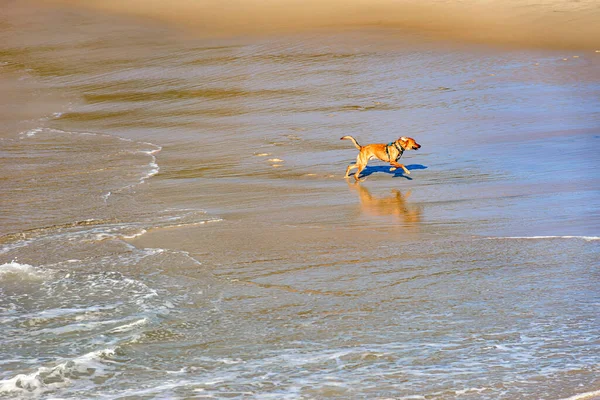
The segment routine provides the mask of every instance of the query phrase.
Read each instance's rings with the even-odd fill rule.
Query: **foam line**
[[[579,394],[566,398],[560,400],[590,400],[598,398],[600,398],[600,390],[595,390],[597,391],[593,391]]]
[[[588,241],[593,241],[600,240],[600,236],[570,236],[567,235],[563,236],[525,236],[503,237],[491,237],[485,238],[490,240],[509,239],[518,239],[533,240],[556,239],[578,239]]]

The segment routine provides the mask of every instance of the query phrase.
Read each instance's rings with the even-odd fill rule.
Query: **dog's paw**
[[[396,167],[392,167],[388,170],[391,172],[395,171],[397,168]]]
[[[410,175],[410,171],[406,169],[403,171],[408,175]]]

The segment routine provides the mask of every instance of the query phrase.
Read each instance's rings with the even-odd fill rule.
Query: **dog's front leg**
[[[393,162],[389,163],[394,167],[390,169],[390,171],[394,171],[398,168],[401,168],[406,174],[410,174],[410,171],[402,164],[396,163],[398,162],[393,161]]]

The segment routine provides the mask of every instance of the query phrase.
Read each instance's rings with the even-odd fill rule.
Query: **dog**
[[[406,174],[410,174],[409,170],[402,164],[397,162],[403,154],[405,150],[418,150],[421,146],[413,138],[407,137],[401,137],[395,141],[387,144],[369,144],[361,147],[356,140],[351,136],[343,136],[339,140],[351,140],[359,152],[356,163],[348,166],[344,177],[348,179],[350,170],[357,168],[357,172],[353,175],[356,181],[361,181],[359,178],[360,174],[367,165],[368,161],[375,157],[385,162],[389,162],[392,167],[389,171],[394,171],[398,168],[402,168]]]

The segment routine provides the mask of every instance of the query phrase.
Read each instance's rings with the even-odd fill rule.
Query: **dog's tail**
[[[361,150],[362,146],[360,146],[356,140],[351,136],[347,135],[349,136],[344,136],[339,139],[342,140],[351,140],[355,146],[358,150]]]

